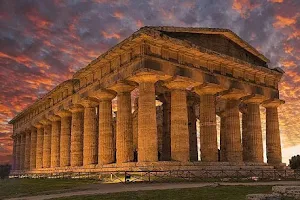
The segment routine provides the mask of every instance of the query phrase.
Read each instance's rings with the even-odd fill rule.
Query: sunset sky
[[[285,72],[280,85],[280,97],[287,102],[279,108],[280,122],[283,151],[283,161],[287,162],[291,155],[300,154],[300,11],[300,0],[201,0],[197,1],[187,0],[131,0],[49,0],[45,1],[37,0],[0,0],[0,164],[9,162],[12,149],[12,141],[10,137],[12,133],[12,126],[7,124],[15,115],[62,81],[71,78],[73,73],[86,65],[101,54],[127,37],[142,26],[150,25],[157,26],[212,27],[230,29],[270,59],[269,67],[281,67]],[[263,131],[265,136],[265,114],[263,109],[261,114]]]

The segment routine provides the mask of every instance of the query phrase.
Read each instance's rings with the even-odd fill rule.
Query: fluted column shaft
[[[217,162],[218,160],[218,154],[217,137],[216,120],[215,99],[215,95],[211,94],[204,94],[200,95],[200,137],[201,157],[201,161],[208,162]]]
[[[12,154],[13,157],[12,170],[16,170],[16,152],[17,140],[15,136],[12,136],[13,142],[13,156]]]
[[[32,126],[31,132],[30,153],[30,168],[31,170],[36,168],[36,153],[37,147],[36,149],[37,141],[37,129],[33,127]]]
[[[190,157],[189,152],[190,152],[189,147],[189,136],[188,121],[187,102],[186,91],[181,89],[173,89],[171,92],[171,159],[173,160],[185,162],[185,161],[189,161]]]
[[[95,109],[95,105],[85,104],[84,107],[84,129],[83,146],[84,144],[83,153],[83,165],[86,165],[97,164],[98,158],[98,139],[96,111]]]
[[[15,163],[16,167],[16,170],[20,170],[20,157],[21,143],[21,139],[20,135],[17,135],[16,138],[17,143],[16,146],[16,165]]]
[[[49,124],[45,124],[44,127],[44,134],[43,151],[43,168],[49,168],[51,165],[51,125]]]
[[[193,161],[197,161],[198,159],[197,141],[197,136],[196,123],[196,119],[195,110],[193,102],[190,102],[193,100],[188,100],[190,101],[188,107],[188,114],[189,132],[189,138],[190,156],[190,160]]]
[[[266,140],[267,158],[267,162],[270,164],[280,164],[282,161],[281,147],[280,136],[279,126],[278,113],[277,107],[266,107]]]
[[[61,122],[59,117],[57,117],[57,119],[52,120],[51,125],[52,130],[51,131],[51,168],[58,167],[60,166],[60,146],[61,128]]]
[[[37,134],[36,151],[36,167],[37,169],[41,169],[43,166],[43,148],[44,134],[44,130],[42,126],[38,126],[37,129]]]
[[[134,157],[133,152],[133,132],[132,125],[131,104],[131,93],[129,92],[119,92],[117,96],[117,107],[118,111],[117,114],[117,120],[116,125],[117,129],[116,136],[116,155],[117,163],[123,163],[132,161]]]
[[[155,101],[156,101],[154,80],[153,82],[139,82],[139,98],[138,102],[139,106],[138,111],[138,162],[153,162],[158,161],[158,138],[157,131],[156,110],[156,106]]]
[[[239,110],[239,106],[240,100],[232,99],[228,99],[226,104],[226,108],[225,113],[226,111],[226,131],[227,129],[226,146],[227,160],[230,162],[243,162],[242,153],[241,136],[240,127]]]
[[[71,138],[71,166],[82,166],[83,164],[83,135],[84,131],[83,127],[84,121],[84,117],[83,108],[78,107],[72,110],[72,119]]]
[[[250,150],[250,146],[249,148],[250,143],[248,142],[249,138],[248,125],[248,114],[247,107],[245,104],[242,108],[241,113],[242,111],[242,143],[243,155],[243,159],[245,162],[249,161],[249,155],[248,151]]]
[[[66,115],[61,115],[61,128],[60,147],[60,167],[70,166],[70,159],[71,133],[71,118],[70,114]]]
[[[246,132],[248,136],[247,135],[247,140],[243,140],[246,144],[247,150],[247,155],[244,159],[244,161],[253,162],[263,162],[263,152],[262,131],[261,126],[260,111],[259,104],[257,103],[248,103],[247,106],[248,115],[247,116],[247,130]]]
[[[29,170],[30,168],[30,155],[31,139],[31,134],[30,132],[26,132],[25,135],[25,141],[26,139],[25,146],[25,150],[24,165],[24,169]]]
[[[163,129],[162,148],[162,160],[167,161],[169,161],[171,158],[171,109],[170,94],[168,93],[163,103]]]
[[[222,162],[226,162],[228,161],[227,158],[226,140],[227,135],[226,130],[227,132],[226,127],[226,117],[224,112],[220,114],[220,161]]]
[[[114,154],[115,156],[114,145],[113,135],[112,124],[112,99],[101,99],[99,105],[99,152],[98,150],[99,158],[99,164],[107,164],[112,163],[115,161]]]
[[[22,133],[21,136],[21,140],[20,155],[20,169],[22,170],[26,169],[24,168],[25,166],[25,149],[26,141],[26,137],[24,133]]]

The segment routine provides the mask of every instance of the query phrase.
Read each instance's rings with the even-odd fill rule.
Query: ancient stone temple
[[[277,108],[285,101],[279,99],[278,84],[284,72],[280,69],[267,67],[269,60],[230,30],[209,28],[153,27],[143,27],[74,74],[73,78],[62,83],[20,113],[9,122],[13,125],[13,174],[26,174],[65,172],[97,172],[146,169],[151,170],[192,169],[217,166],[226,167],[256,166],[273,168],[282,165],[279,124]],[[267,163],[264,163],[262,131],[260,111],[261,106],[266,109],[266,151]],[[220,119],[220,145],[218,145],[217,119]]]

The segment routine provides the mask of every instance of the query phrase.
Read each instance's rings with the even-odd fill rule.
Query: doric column
[[[82,166],[83,164],[83,144],[84,128],[83,130],[84,122],[84,109],[82,106],[78,105],[74,105],[70,110],[72,113],[72,118],[71,137],[71,166]]]
[[[122,163],[129,162],[133,161],[134,156],[133,153],[133,132],[132,125],[131,102],[131,92],[134,88],[134,86],[119,82],[117,84],[110,88],[111,89],[117,92],[117,107],[116,138],[116,162],[118,163]]]
[[[201,161],[208,162],[218,162],[218,152],[217,139],[216,116],[216,109],[215,94],[223,90],[220,85],[209,83],[205,83],[193,89],[200,97],[200,139],[201,157]]]
[[[16,170],[20,170],[20,158],[21,160],[20,156],[21,157],[20,153],[21,147],[21,138],[19,133],[17,136],[16,134],[16,143],[17,141],[16,148],[16,165],[15,163],[16,167]]]
[[[25,150],[26,140],[26,136],[24,132],[22,132],[21,135],[21,139],[20,154],[20,169],[23,170],[25,169]]]
[[[63,167],[70,166],[70,155],[71,137],[71,112],[70,112],[66,110],[62,110],[55,113],[55,114],[61,117],[61,126],[60,145],[60,167]]]
[[[21,139],[19,134],[18,134],[14,137],[16,137],[16,159],[15,168],[16,170],[20,170],[20,153]]]
[[[44,136],[44,132],[43,125],[38,123],[39,124],[35,124],[35,126],[37,129],[37,134],[36,151],[36,169],[41,169],[43,166],[43,146]]]
[[[163,128],[162,147],[162,155],[161,157],[163,161],[167,161],[171,160],[171,118],[171,96],[170,92],[166,92],[162,94],[159,97],[163,104],[162,103],[163,109]]]
[[[41,123],[44,125],[44,130],[43,153],[43,168],[50,168],[51,164],[51,121],[45,119],[40,122]]]
[[[30,130],[27,130],[25,133],[25,150],[24,165],[24,169],[29,170],[30,168],[30,155],[31,139],[31,135]]]
[[[154,162],[158,161],[158,133],[157,129],[156,108],[156,101],[155,88],[155,84],[158,79],[156,75],[152,74],[144,74],[140,75],[137,75],[131,79],[139,84],[138,89],[139,89],[138,108],[138,162]]]
[[[60,165],[60,149],[61,125],[61,118],[58,116],[53,114],[53,115],[48,116],[48,118],[51,122],[51,168],[59,167]]]
[[[198,161],[198,157],[197,142],[197,136],[196,123],[195,104],[195,98],[192,96],[188,96],[188,117],[189,133],[189,137],[190,157],[190,161]]]
[[[246,130],[243,129],[242,135],[243,139],[243,151],[247,151],[243,153],[243,157],[245,162],[258,162],[262,163],[263,161],[263,148],[262,133],[261,124],[260,111],[259,104],[266,99],[263,96],[259,95],[252,95],[247,97],[246,96],[243,100],[243,104],[244,102],[247,106],[247,113],[243,113],[243,117],[245,117],[247,121],[246,124],[245,123],[243,118],[242,120],[242,124],[247,126]]]
[[[226,127],[226,117],[225,113],[227,113],[223,111],[223,112],[220,113],[220,160],[221,162],[225,162],[229,161],[227,159],[226,140],[227,135],[226,130],[227,132]]]
[[[31,144],[30,151],[30,168],[31,170],[36,168],[36,153],[37,147],[36,149],[37,141],[37,129],[35,127],[31,127],[31,139],[30,146]]]
[[[84,126],[83,147],[84,145],[83,152],[83,165],[86,166],[94,164],[97,164],[98,160],[98,129],[97,122],[96,107],[99,104],[95,102],[90,100],[83,100],[80,104],[84,106]]]
[[[15,135],[12,136],[13,142],[13,153],[12,158],[13,156],[12,170],[16,170],[16,152],[17,140]]]
[[[270,164],[277,165],[281,163],[282,163],[281,145],[280,136],[279,124],[278,113],[278,106],[284,103],[284,101],[282,100],[276,99],[272,99],[264,102],[263,105],[266,109],[266,142],[267,162]]]
[[[186,88],[192,84],[184,79],[176,78],[164,85],[171,90],[171,159],[174,160],[184,162],[190,161],[189,133],[188,118],[187,101],[187,97]]]
[[[242,162],[243,160],[242,149],[241,137],[240,124],[239,112],[240,98],[245,96],[248,95],[244,93],[244,91],[236,89],[232,89],[227,91],[223,92],[221,97],[227,100],[226,103],[225,111],[226,119],[225,121],[226,125],[226,141],[225,141],[227,157],[228,162]]]
[[[243,103],[241,104],[240,105],[240,111],[242,114],[242,140],[243,158],[244,162],[247,162],[249,160],[249,156],[248,152],[250,148],[249,145],[251,144],[248,141],[249,134],[247,130],[248,130],[248,116],[247,105]]]
[[[113,128],[112,119],[112,100],[116,95],[113,91],[105,90],[101,89],[103,90],[98,90],[95,95],[97,96],[95,96],[99,101],[99,136],[98,145],[99,143],[98,150],[98,164],[102,165],[109,164],[115,162],[115,153],[114,146],[113,131],[112,126]]]

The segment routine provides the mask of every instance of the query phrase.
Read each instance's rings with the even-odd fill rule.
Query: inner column
[[[117,92],[117,109],[116,136],[116,160],[117,164],[133,161],[134,157],[133,148],[133,130],[132,117],[131,110],[132,112],[131,103],[131,92],[135,87],[132,85],[127,84],[123,82],[120,82],[109,89],[111,89]]]

